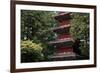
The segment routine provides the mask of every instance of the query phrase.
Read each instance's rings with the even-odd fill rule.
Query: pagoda
[[[72,13],[68,12],[59,12],[59,14],[53,18],[56,18],[54,19],[58,21],[58,27],[52,28],[52,31],[56,33],[57,34],[57,38],[54,40],[49,42],[49,46],[50,45],[54,47],[55,50],[56,48],[56,52],[52,55],[49,57],[52,58],[54,60],[72,60],[76,58],[76,55],[73,51],[73,39],[70,34],[70,26],[71,28],[70,21],[71,18],[70,15]]]

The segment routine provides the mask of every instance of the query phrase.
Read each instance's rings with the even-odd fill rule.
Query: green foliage
[[[21,10],[21,35],[22,33],[21,38],[23,40],[29,39],[32,40],[36,40],[34,41],[38,40],[36,41],[40,40],[44,41],[45,39],[46,38],[51,35],[50,34],[51,30],[50,32],[49,30],[53,27],[56,22],[53,17],[55,14],[56,16],[56,13],[51,11],[52,12],[48,11],[50,12],[46,11],[42,11],[28,10]],[[49,32],[49,34],[47,33]]]
[[[74,39],[79,38],[80,39],[84,39],[85,36],[88,40],[89,36],[89,14],[87,13],[72,13],[72,14],[71,18],[72,16],[71,24],[71,33],[74,38]]]
[[[88,59],[89,57],[89,44],[85,43],[86,42],[81,42],[80,45],[81,53],[83,54],[80,54],[84,57],[82,58]]]
[[[49,56],[52,52],[53,53],[52,47],[48,47],[50,46],[46,43],[49,41],[55,39],[55,33],[51,31],[51,28],[56,26],[57,25],[55,20],[53,16],[54,16],[58,13],[50,11],[43,11],[27,10],[21,10],[21,41],[22,39],[21,46],[21,56],[22,62],[36,62],[41,61],[45,60],[44,61],[48,60],[48,54]]]
[[[89,13],[72,13],[71,16],[72,20],[71,21],[71,27],[70,32],[72,36],[74,39],[74,40],[78,39],[83,40],[80,44],[79,50],[80,48],[81,50],[81,55],[87,57],[89,57],[89,43],[88,45],[89,39]]]
[[[43,48],[41,45],[42,44],[38,44],[31,42],[33,41],[28,40],[26,41],[21,41],[21,61],[24,62],[31,62],[42,61],[44,58],[44,56],[42,52]]]
[[[49,61],[52,60],[49,56],[53,54],[54,54],[56,49],[52,46],[47,45],[45,49],[44,47],[43,54],[44,52],[45,61]]]
[[[21,48],[31,48],[35,50],[36,51],[40,51],[40,53],[43,49],[40,43],[38,44],[31,42],[33,41],[28,40],[26,41],[21,41]]]

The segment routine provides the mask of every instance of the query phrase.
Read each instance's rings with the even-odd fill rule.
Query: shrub
[[[42,54],[43,47],[41,46],[42,44],[41,43],[37,44],[38,43],[33,43],[32,41],[28,40],[24,41],[21,41],[21,62],[35,62],[42,61],[44,57],[43,52]]]

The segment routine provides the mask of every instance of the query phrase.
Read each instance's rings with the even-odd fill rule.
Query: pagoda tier
[[[59,22],[59,26],[68,25],[70,25],[70,20],[66,20],[68,21],[61,21]]]
[[[70,12],[64,13],[65,12],[61,13],[57,16],[55,16],[55,19],[59,21],[68,20],[70,20],[71,19],[70,14]]]
[[[56,48],[65,47],[63,46],[67,47],[65,46],[70,47],[72,47],[73,41],[73,39],[69,38],[65,38],[63,39],[59,39],[52,41],[51,40],[48,44],[52,46],[56,46]]]
[[[61,53],[56,53],[50,56],[48,56],[54,60],[58,61],[63,60],[75,60],[77,55],[73,52],[65,52]]]
[[[65,25],[53,28],[51,30],[59,34],[60,34],[64,33],[69,34],[69,30],[71,26],[70,25],[70,24],[66,25]]]
[[[72,36],[68,34],[64,33],[62,34],[58,34],[59,37],[56,39],[62,39],[67,38],[71,38]]]
[[[68,51],[72,52],[73,50],[72,46],[73,44],[73,39],[69,38],[65,38],[63,39],[59,39],[54,41],[50,41],[48,44],[52,46],[54,46],[55,50],[56,48],[56,53],[57,53],[70,52]]]

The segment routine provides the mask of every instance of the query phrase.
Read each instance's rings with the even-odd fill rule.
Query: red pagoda
[[[73,46],[72,48],[73,42],[73,40],[70,34],[70,26],[71,28],[70,21],[71,18],[70,15],[72,13],[68,12],[64,13],[66,12],[60,12],[57,16],[53,17],[59,22],[58,27],[52,28],[52,31],[56,33],[57,34],[57,38],[53,41],[51,41],[48,43],[56,49],[56,52],[51,56],[50,57],[55,60],[65,60],[63,59],[68,60],[72,60],[76,58],[76,55],[73,51]]]

